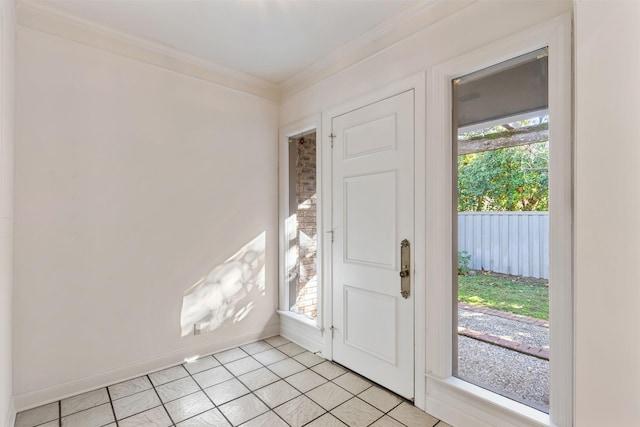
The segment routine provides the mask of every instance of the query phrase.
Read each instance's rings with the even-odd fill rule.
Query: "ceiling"
[[[135,36],[150,40],[273,83],[279,84],[373,30],[382,27],[396,15],[410,13],[412,9],[431,2],[425,0],[42,0],[38,2],[106,26],[113,27]]]

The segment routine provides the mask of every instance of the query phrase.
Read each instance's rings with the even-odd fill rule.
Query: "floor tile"
[[[334,379],[333,382],[338,385],[344,388],[353,394],[358,394],[372,386],[372,384],[358,376],[350,372]]]
[[[148,375],[154,386],[158,386],[181,378],[188,376],[187,371],[180,365],[173,367],[156,372]]]
[[[159,406],[152,409],[119,421],[118,423],[120,427],[167,427],[173,424],[163,406]]]
[[[268,411],[270,409],[255,396],[251,394],[249,394],[220,406],[219,409],[230,422],[235,426],[239,425]]]
[[[373,386],[358,395],[359,398],[386,413],[402,402],[400,398],[393,394],[376,386]]]
[[[163,402],[168,402],[195,392],[201,389],[191,377],[187,377],[175,381],[164,384],[156,388],[158,395]]]
[[[331,380],[347,372],[346,370],[339,366],[329,361],[326,361],[311,368],[315,372],[330,380]]]
[[[254,392],[257,396],[271,408],[273,408],[294,398],[301,394],[298,391],[283,380],[273,383]]]
[[[282,378],[284,378],[307,369],[304,365],[290,358],[288,358],[275,363],[268,366],[269,371],[270,370]]]
[[[292,342],[287,339],[281,336],[276,336],[263,340],[274,347],[276,347]]]
[[[241,427],[289,427],[287,423],[282,420],[276,413],[270,411],[253,419],[241,425]]]
[[[305,351],[304,353],[300,353],[292,358],[301,363],[307,367],[311,367],[321,363],[327,360],[311,352]]]
[[[179,422],[200,414],[213,408],[214,406],[207,396],[202,392],[199,392],[192,394],[170,402],[164,405],[174,422],[178,423]]]
[[[273,347],[269,344],[264,341],[259,341],[241,346],[240,348],[250,355],[251,355],[268,350],[272,349]]]
[[[33,409],[18,413],[15,422],[15,427],[31,427],[60,418],[59,417],[59,403],[57,402],[41,406]]]
[[[214,368],[194,374],[193,377],[195,380],[203,389],[228,380],[234,377],[223,366],[219,366]]]
[[[452,427],[418,409],[398,396],[373,384],[356,374],[279,336],[203,357],[193,362],[179,365],[73,397],[17,414],[15,427],[58,427],[60,421],[63,427],[136,427],[140,426],[181,427],[301,427],[357,427],[361,426],[386,427]]]
[[[297,373],[287,378],[286,377],[286,381],[300,391],[304,393],[328,381],[327,380],[314,372],[309,370],[308,370]]]
[[[235,378],[224,382],[205,389],[205,392],[217,407],[229,401],[249,393],[251,391]]]
[[[351,427],[364,427],[369,425],[384,415],[383,413],[372,406],[356,397],[346,402],[332,410],[331,413],[339,419]]]
[[[322,385],[305,394],[328,411],[331,410],[341,404],[354,397],[353,395],[342,388],[330,382]]]
[[[224,364],[243,358],[249,355],[240,348],[234,348],[229,350],[214,354],[213,356],[221,363]]]
[[[251,390],[255,390],[259,388],[263,387],[271,383],[278,381],[280,378],[266,368],[262,368],[255,371],[250,372],[239,377],[239,380],[244,384]]]
[[[404,425],[390,417],[386,415],[385,416],[378,420],[370,426],[373,427],[405,427]]]
[[[239,376],[251,371],[262,368],[262,365],[257,361],[251,357],[247,357],[225,364],[225,368],[229,370],[233,374],[236,376]]]
[[[336,418],[332,414],[327,413],[308,424],[306,427],[345,427],[345,424]]]
[[[113,412],[110,404],[107,403],[102,405],[79,412],[73,414],[62,418],[62,427],[100,427],[115,421]]]
[[[289,343],[278,347],[278,350],[290,357],[300,354],[306,351],[305,349],[298,345],[294,343]]]
[[[143,376],[134,379],[116,384],[108,387],[109,392],[112,400],[116,400],[133,394],[142,391],[147,390],[152,388],[152,385],[147,376]]]
[[[195,361],[183,364],[185,368],[189,373],[194,374],[202,371],[207,370],[220,365],[220,363],[212,356],[207,356],[200,358]]]
[[[213,409],[208,411],[194,417],[186,420],[177,424],[178,427],[230,427],[231,425],[222,415],[218,409]]]
[[[276,408],[274,411],[292,427],[300,427],[316,418],[317,418],[325,412],[322,408],[306,396],[300,396]]]
[[[156,393],[155,390],[151,389],[125,397],[121,399],[113,401],[113,407],[118,420],[129,417],[138,413],[143,412],[154,407],[161,405],[161,402]]]
[[[409,427],[433,427],[438,421],[437,419],[413,406],[405,402],[404,402],[392,410],[388,415]]]
[[[442,421],[439,421],[437,425],[435,426],[438,427],[453,427],[448,424]]]
[[[253,355],[252,356],[262,364],[266,366],[277,362],[286,359],[288,356],[281,352],[276,349],[267,350]]]
[[[101,389],[92,391],[68,398],[61,401],[61,415],[62,417],[106,403],[109,403],[109,396],[105,387]]]

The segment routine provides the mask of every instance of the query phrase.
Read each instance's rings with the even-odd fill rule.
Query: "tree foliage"
[[[548,211],[548,168],[549,150],[548,142],[532,144],[475,153],[458,156],[458,211]]]

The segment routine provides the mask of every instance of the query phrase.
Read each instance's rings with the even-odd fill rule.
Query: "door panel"
[[[333,354],[334,360],[407,398],[414,397],[414,360],[413,297],[403,298],[400,293],[400,244],[403,239],[413,240],[414,202],[414,92],[408,91],[332,118],[332,131],[334,138],[332,165],[332,210],[334,241],[332,258],[333,274],[333,321],[334,331]]]
[[[396,226],[395,197],[397,182],[395,171],[354,177],[345,178],[344,199],[344,246],[345,262],[368,264],[392,270],[396,269],[396,245],[393,243],[397,241]],[[376,194],[376,197],[359,197],[367,194]]]

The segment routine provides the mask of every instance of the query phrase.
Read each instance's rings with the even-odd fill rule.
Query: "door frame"
[[[412,288],[414,299],[414,402],[418,408],[425,410],[426,385],[425,381],[426,335],[424,330],[426,323],[425,279],[426,227],[425,203],[426,199],[426,148],[425,144],[426,102],[425,96],[426,78],[424,71],[357,98],[327,109],[322,112],[322,143],[326,148],[331,146],[332,118],[376,102],[410,90],[414,91],[414,219],[414,234],[412,242],[412,257],[414,266]],[[323,283],[324,287],[322,308],[324,321],[323,328],[328,333],[324,333],[324,354],[328,359],[333,360],[333,348],[332,335],[329,330],[331,326],[333,309],[332,244],[330,237],[322,242],[324,256],[322,261]],[[332,149],[323,149],[322,154],[322,169],[321,173],[323,205],[321,209],[321,217],[322,229],[326,232],[332,230]]]
[[[427,384],[426,409],[433,415],[456,425],[512,425],[533,426],[548,425],[571,426],[573,422],[574,379],[573,332],[573,196],[572,73],[571,14],[566,14],[507,38],[435,66],[428,71],[427,124],[427,196],[431,202],[427,209],[428,228],[427,267]],[[551,116],[549,131],[549,141],[568,141],[563,144],[550,144],[550,194],[552,198],[550,209],[550,283],[559,283],[567,286],[552,288],[550,299],[551,328],[550,337],[552,356],[550,362],[550,415],[461,380],[452,375],[453,342],[452,323],[455,315],[453,290],[454,254],[452,238],[454,203],[452,192],[453,168],[451,155],[452,121],[451,81],[456,78],[538,49],[549,46],[549,112]]]

